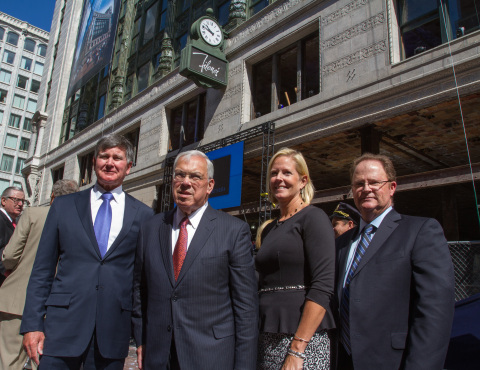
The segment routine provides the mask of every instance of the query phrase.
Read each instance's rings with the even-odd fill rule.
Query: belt
[[[258,294],[265,293],[281,291],[298,290],[305,290],[310,287],[308,287],[304,285],[293,285],[289,286],[275,287],[260,289],[258,292]]]

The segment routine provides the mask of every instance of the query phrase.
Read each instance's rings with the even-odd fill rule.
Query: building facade
[[[45,31],[8,15],[0,11],[0,139],[2,144],[0,150],[0,193],[9,186],[15,186],[25,189],[25,182],[21,172],[30,146],[32,133],[32,118],[37,109],[38,94],[42,77],[49,34]]]
[[[399,178],[395,207],[401,212],[438,218],[449,240],[479,240],[479,225],[474,186],[480,174],[480,130],[478,125],[480,96],[480,16],[473,0],[343,0],[333,1],[311,0],[134,0],[112,1],[113,8],[86,8],[82,1],[57,0],[34,124],[36,132],[24,170],[31,199],[36,204],[47,204],[53,182],[60,177],[78,180],[82,187],[95,182],[92,166],[93,149],[96,141],[105,133],[116,132],[127,135],[136,147],[136,162],[124,185],[128,192],[152,207],[160,209],[168,160],[182,150],[200,147],[247,132],[266,123],[274,123],[275,148],[289,146],[301,150],[306,157],[317,192],[313,203],[330,213],[339,201],[351,201],[349,167],[355,157],[366,151],[385,154],[393,159]],[[228,85],[223,89],[202,88],[179,74],[181,51],[191,38],[190,25],[205,13],[210,7],[226,32],[225,55],[229,62]],[[263,143],[261,135],[245,140],[242,192],[242,206],[226,210],[250,222],[254,229],[258,220]],[[79,48],[82,28],[90,41],[90,48],[96,48],[108,31],[114,34],[110,59],[89,67],[88,50]],[[84,55],[84,65],[72,72],[78,55]],[[72,76],[79,76],[80,71],[89,78],[72,85]],[[95,18],[103,21],[96,26],[92,23]],[[103,60],[98,52],[94,60]]]

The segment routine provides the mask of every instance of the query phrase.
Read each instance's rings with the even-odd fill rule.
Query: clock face
[[[223,35],[222,36],[222,31],[219,26],[216,22],[210,19],[203,19],[200,23],[200,33],[203,39],[209,44],[213,46],[217,46],[221,43]]]

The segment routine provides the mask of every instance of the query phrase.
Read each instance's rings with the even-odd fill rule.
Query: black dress
[[[291,340],[299,325],[306,298],[322,306],[327,311],[314,336],[305,351],[307,359],[304,363],[304,369],[328,369],[330,365],[329,344],[329,330],[335,328],[332,306],[335,270],[335,250],[334,233],[329,218],[320,208],[309,205],[288,219],[281,223],[276,220],[266,227],[262,236],[262,245],[256,256],[256,267],[259,277],[260,331],[261,330],[257,369],[276,369],[281,367]]]

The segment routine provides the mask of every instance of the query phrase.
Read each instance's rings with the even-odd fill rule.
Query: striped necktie
[[[187,251],[188,238],[187,225],[190,221],[186,215],[181,221],[179,226],[180,228],[179,236],[176,243],[174,250],[173,256],[173,260],[174,274],[175,280],[177,280],[185,259]]]
[[[361,260],[365,253],[372,239],[372,232],[377,228],[369,223],[364,229],[359,243],[358,243],[351,266],[347,274],[343,290],[340,308],[341,324],[341,335],[340,340],[343,344],[348,354],[351,355],[350,331],[349,320],[349,290],[350,282],[355,273],[355,272],[359,265]]]

